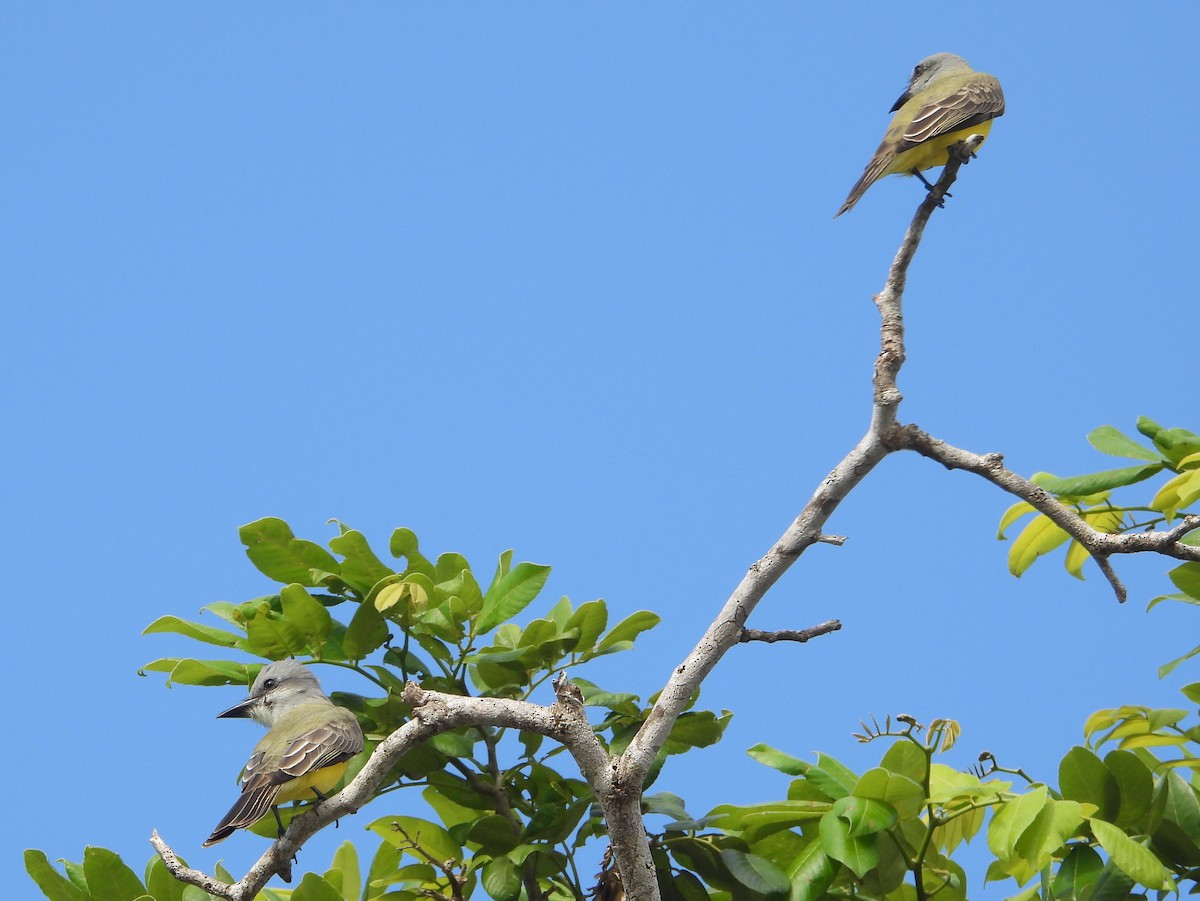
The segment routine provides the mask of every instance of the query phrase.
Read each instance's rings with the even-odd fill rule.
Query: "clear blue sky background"
[[[8,4],[0,19],[3,131],[3,537],[7,573],[5,680],[14,702],[1,883],[31,898],[18,853],[27,846],[78,861],[87,843],[114,848],[140,871],[154,827],[195,865],[245,869],[264,844],[244,833],[211,850],[198,846],[227,806],[256,727],[213,719],[241,690],[173,688],[135,673],[146,660],[205,650],[180,638],[139,635],[160,614],[194,617],[205,602],[251,598],[269,587],[243,557],[235,527],[267,514],[285,517],[303,537],[328,539],[336,516],[384,547],[393,526],[413,527],[428,552],[462,551],[486,574],[502,550],[555,567],[544,598],[607,599],[616,616],[651,607],[666,620],[637,650],[590,674],[607,687],[651,694],[692,644],[751,562],[765,551],[866,426],[878,320],[871,301],[922,190],[910,179],[879,183],[848,217],[830,219],[876,145],[915,61],[947,49],[1003,79],[1009,110],[930,228],[909,280],[903,417],[972,451],[1002,451],[1017,471],[1071,474],[1109,465],[1083,441],[1090,428],[1149,415],[1168,425],[1200,426],[1194,382],[1197,35],[1200,13],[1192,3],[1126,8],[1020,2],[931,7],[901,17],[887,4],[155,4]],[[1119,560],[1133,599],[1121,608],[1090,563],[1082,584],[1051,561],[1013,580],[994,530],[1010,500],[988,485],[911,456],[886,460],[829,524],[848,544],[813,549],[772,592],[751,625],[782,629],[840,617],[845,631],[810,645],[735,650],[707,683],[702,704],[737,711],[722,745],[673,762],[660,782],[700,814],[719,801],[778,798],[787,781],[742,755],[760,740],[807,757],[817,748],[862,767],[882,752],[851,741],[860,716],[958,717],[965,735],[949,762],[966,766],[982,748],[1049,780],[1091,710],[1121,703],[1176,704],[1195,667],[1159,683],[1154,668],[1200,641],[1192,611],[1143,605],[1168,587],[1162,560]],[[396,794],[303,851],[302,867],[324,869],[333,844],[404,804]]]

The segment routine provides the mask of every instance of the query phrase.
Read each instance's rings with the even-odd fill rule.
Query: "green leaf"
[[[831,811],[823,816],[820,822],[820,836],[822,850],[830,857],[846,866],[861,878],[879,862],[878,836],[873,834],[859,837],[851,836],[850,825]]]
[[[535,598],[545,584],[550,572],[550,566],[527,563],[521,563],[492,582],[485,594],[483,606],[475,627],[475,634],[482,635],[517,615]]]
[[[1069,535],[1044,515],[1040,514],[1029,523],[1015,540],[1010,550],[1008,560],[1009,570],[1012,575],[1019,577],[1030,567],[1037,558],[1058,547],[1069,540]]]
[[[481,853],[494,857],[499,857],[511,851],[521,843],[521,836],[509,819],[499,814],[493,814],[480,817],[478,812],[470,810],[471,818],[466,836],[468,841],[478,845]]]
[[[518,868],[512,861],[505,857],[497,857],[484,866],[481,881],[485,890],[494,901],[514,901],[519,896],[522,886],[520,872]]]
[[[790,892],[791,880],[779,867],[764,858],[735,849],[725,849],[720,852],[721,860],[737,881],[757,895],[780,895]]]
[[[183,620],[170,615],[159,618],[144,629],[143,635],[162,633],[176,633],[206,643],[224,647],[245,649],[245,637],[223,629]]]
[[[599,655],[626,649],[636,638],[641,633],[657,626],[661,621],[661,617],[654,613],[647,611],[638,611],[627,617],[615,626],[600,642],[595,652]]]
[[[336,559],[321,546],[312,542],[295,538],[287,523],[275,517],[266,517],[238,528],[239,537],[245,547],[247,556],[258,570],[273,580],[286,584],[296,583],[309,587],[316,587],[310,571],[317,570],[337,574],[339,569]]]
[[[1019,838],[1014,847],[1015,853],[1029,864],[1031,870],[1041,870],[1050,864],[1051,858],[1075,832],[1084,819],[1081,802],[1068,800],[1060,801],[1048,800]]]
[[[1035,512],[1037,509],[1027,502],[1023,501],[1013,505],[1006,510],[1002,517],[998,527],[997,540],[1006,540],[1005,530],[1015,522],[1027,514]]]
[[[1168,519],[1173,519],[1179,511],[1188,508],[1200,498],[1200,470],[1187,470],[1176,475],[1161,487],[1149,504],[1152,509],[1162,511]]]
[[[1185,697],[1194,704],[1200,704],[1200,682],[1193,682],[1183,686],[1180,690]]]
[[[46,897],[52,901],[89,901],[88,896],[50,864],[46,855],[41,850],[27,849],[24,853],[24,860],[26,871]]]
[[[1182,592],[1193,598],[1200,599],[1200,563],[1194,562],[1187,562],[1168,571],[1168,576],[1174,585]]]
[[[309,872],[304,874],[300,883],[292,893],[290,901],[344,901],[339,891],[316,873]]]
[[[1163,428],[1149,419],[1143,417],[1138,420],[1138,429],[1151,438],[1155,444],[1175,466],[1188,457],[1200,451],[1200,436],[1181,428]],[[1147,428],[1143,432],[1143,425]]]
[[[1045,805],[1048,793],[1046,787],[1039,785],[1027,793],[1004,803],[994,814],[988,830],[988,847],[997,858],[1006,860],[1014,856],[1016,845],[1021,835],[1031,824]]]
[[[875,768],[863,774],[853,790],[853,795],[860,798],[869,798],[885,802],[890,805],[901,819],[913,819],[921,813],[925,800],[925,792],[923,786],[909,777],[894,773],[882,768]]]
[[[247,637],[250,651],[255,655],[273,660],[303,655],[308,649],[308,643],[302,631],[288,619],[269,611],[262,611],[246,622]]]
[[[768,745],[760,743],[750,748],[746,753],[752,758],[760,763],[789,775],[805,775],[812,765],[802,760]]]
[[[1125,901],[1130,898],[1130,890],[1134,887],[1134,882],[1116,866],[1115,861],[1109,860],[1095,881],[1094,887],[1088,901]]]
[[[333,631],[333,620],[328,610],[299,584],[290,584],[279,591],[284,617],[301,632],[307,648],[316,656]]]
[[[777,828],[790,828],[820,817],[832,809],[832,803],[824,800],[789,800],[742,806],[720,805],[713,809],[704,819],[721,829],[731,832],[739,832],[748,841],[752,841],[751,833],[768,833]]]
[[[370,547],[364,535],[357,530],[349,529],[328,542],[330,549],[345,558],[340,565],[340,576],[351,587],[364,596],[379,581],[389,575],[393,575],[394,571],[380,560]]]
[[[1063,861],[1053,879],[1053,898],[1074,899],[1082,898],[1085,889],[1094,884],[1102,871],[1105,864],[1097,852],[1087,844],[1074,844]]]
[[[164,672],[169,674],[167,684],[181,684],[211,686],[223,686],[233,684],[248,685],[252,680],[252,674],[257,672],[258,667],[230,661],[197,660],[190,658],[161,658],[144,665],[139,672]]]
[[[1112,820],[1120,804],[1120,793],[1116,779],[1099,757],[1087,748],[1076,746],[1065,755],[1059,765],[1059,783],[1063,798],[1092,804],[1096,807],[1101,819]]]
[[[475,729],[468,732],[452,731],[441,733],[430,738],[427,743],[439,752],[449,757],[462,758],[470,757],[479,734]]]
[[[888,771],[905,777],[920,784],[924,783],[929,765],[929,758],[924,751],[911,741],[901,740],[894,743],[885,753],[880,763],[881,767]]]
[[[149,895],[156,901],[184,901],[185,890],[189,887],[177,880],[169,873],[160,857],[154,854],[147,865],[145,873],[145,884]]]
[[[1092,832],[1101,846],[1123,872],[1138,883],[1148,888],[1154,889],[1171,890],[1174,886],[1170,872],[1154,855],[1148,848],[1132,839],[1116,826],[1099,819],[1091,819]]]
[[[1153,776],[1148,767],[1132,752],[1124,750],[1114,750],[1104,757],[1104,764],[1112,775],[1118,787],[1119,803],[1115,816],[1107,818],[1123,829],[1133,829],[1141,824],[1150,807],[1153,795]]]
[[[1190,835],[1200,834],[1200,802],[1194,789],[1177,772],[1171,771],[1164,775],[1159,784],[1159,790],[1166,793],[1167,798],[1163,813],[1164,818],[1174,822]]]
[[[892,827],[898,820],[898,814],[891,805],[870,797],[857,797],[853,795],[836,800],[831,810],[832,814],[841,818],[849,824],[851,837],[857,837],[876,833]]]
[[[523,839],[530,843],[556,844],[566,840],[590,808],[593,800],[590,795],[572,803],[544,804],[536,810],[526,826]]]
[[[684,800],[677,795],[667,792],[643,795],[642,806],[644,815],[655,814],[667,816],[674,820],[692,819],[686,810]]]
[[[664,746],[668,754],[684,753],[694,747],[709,747],[720,740],[732,716],[729,711],[724,711],[720,717],[710,711],[695,711],[682,714],[677,719]]]
[[[144,897],[146,890],[140,879],[121,859],[114,851],[97,847],[86,847],[84,854],[83,868],[89,891],[93,901],[132,901]]]
[[[325,873],[325,880],[336,888],[343,901],[358,901],[362,891],[361,876],[357,850],[351,842],[345,840],[335,852],[330,870]]]
[[[484,601],[484,595],[473,574],[465,565],[465,561],[458,555],[443,554],[438,560],[438,571],[440,576],[443,565],[449,565],[446,561],[450,558],[463,561],[464,566],[452,575],[446,578],[439,578],[435,586],[449,596],[461,598],[466,611],[470,615],[477,614],[482,608]]]
[[[1200,653],[1200,645],[1192,649],[1183,655],[1169,662],[1158,667],[1157,672],[1158,677],[1162,679],[1171,672],[1179,665]]]
[[[818,762],[807,771],[806,778],[828,796],[835,800],[851,795],[858,781],[858,776],[834,758],[818,753]]]
[[[822,849],[819,842],[810,842],[796,859],[787,868],[791,881],[791,890],[790,901],[820,901],[836,876],[837,866]]]
[[[1163,819],[1151,839],[1151,848],[1158,858],[1173,869],[1193,869],[1200,865],[1200,849],[1193,838],[1171,820]]]
[[[358,604],[345,633],[342,638],[343,651],[351,661],[361,660],[383,645],[389,637],[388,625],[383,616],[373,603],[362,602]]]
[[[462,859],[462,847],[447,831],[437,824],[420,818],[405,816],[391,816],[377,819],[366,827],[385,840],[401,850],[411,854],[421,860],[426,859],[416,855],[411,849],[414,843],[426,854],[439,861],[453,860],[458,861]]]
[[[1061,497],[1085,497],[1143,481],[1160,472],[1166,466],[1161,461],[1154,464],[1113,469],[1074,477],[1060,478],[1048,473],[1038,473],[1031,477],[1032,482],[1045,490]]]
[[[1103,453],[1113,456],[1157,462],[1162,460],[1162,456],[1154,450],[1146,447],[1133,439],[1125,435],[1113,426],[1106,425],[1097,428],[1087,435],[1087,440],[1092,446]]]
[[[692,873],[685,870],[673,874],[670,885],[681,901],[709,901],[710,896],[700,880]]]
[[[389,545],[390,553],[397,558],[403,558],[407,561],[406,574],[420,573],[432,579],[436,576],[436,566],[420,553],[417,537],[412,530],[405,528],[397,528],[392,534]]]
[[[985,819],[985,810],[981,806],[973,809],[968,808],[947,818],[935,831],[935,846],[947,853],[951,853],[963,842],[972,840],[982,827]]]
[[[372,887],[383,886],[391,883],[390,877],[398,869],[401,858],[401,852],[394,846],[386,842],[380,842],[368,870],[366,878],[366,884]],[[380,896],[372,894],[371,901],[376,901]]]
[[[578,629],[580,634],[574,652],[580,654],[590,652],[607,625],[608,614],[606,604],[602,599],[582,604],[571,616],[566,625],[567,630]]]
[[[1159,604],[1165,601],[1175,601],[1195,606],[1200,606],[1200,598],[1195,598],[1183,593],[1176,593],[1172,594],[1162,595],[1157,596],[1150,601],[1146,608],[1148,612]]]

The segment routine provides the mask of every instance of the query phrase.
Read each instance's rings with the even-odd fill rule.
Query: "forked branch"
[[[1117,536],[1099,532],[1048,493],[1004,467],[999,454],[978,455],[955,447],[897,419],[901,397],[896,380],[905,360],[904,325],[901,302],[908,270],[933,211],[941,206],[961,167],[982,138],[975,135],[955,147],[937,182],[919,206],[892,263],[884,287],[874,299],[881,317],[880,350],[874,368],[871,419],[866,433],[817,486],[797,516],[768,551],[750,567],[689,654],[673,670],[648,717],[623,754],[609,756],[588,723],[579,691],[564,678],[555,682],[557,701],[549,707],[505,699],[464,697],[427,691],[409,682],[402,695],[414,709],[413,718],[379,744],[360,773],[338,794],[295,819],[239,883],[228,885],[185,866],[155,832],[151,840],[170,872],[180,880],[232,901],[250,901],[274,873],[285,872],[290,860],[312,833],[365,805],[402,754],[434,735],[461,726],[510,727],[544,734],[566,746],[601,804],[625,894],[632,901],[658,901],[657,878],[642,820],[641,799],[645,777],[677,720],[709,674],[731,648],[749,641],[801,641],[842,628],[836,619],[805,630],[763,632],[744,627],[759,601],[804,552],[817,543],[840,545],[845,538],[823,534],[823,528],[843,499],[890,453],[909,449],[951,468],[974,473],[1033,505],[1088,549],[1122,601],[1126,594],[1109,561],[1111,555],[1151,551],[1183,560],[1200,560],[1200,548],[1182,544],[1183,537],[1200,526],[1200,517],[1188,517],[1169,530]]]

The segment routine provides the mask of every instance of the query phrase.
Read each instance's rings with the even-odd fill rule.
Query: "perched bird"
[[[930,188],[930,183],[920,174],[921,170],[945,165],[948,160],[948,147],[975,133],[987,137],[993,120],[1005,112],[1005,102],[1001,87],[996,77],[973,70],[963,58],[949,53],[939,53],[921,60],[913,70],[908,87],[890,110],[896,113],[877,150],[834,218],[850,210],[873,183],[883,176],[893,174],[916,175]]]
[[[258,674],[246,699],[220,713],[219,717],[250,717],[270,730],[256,745],[242,773],[240,797],[202,845],[206,848],[228,837],[235,829],[250,827],[271,809],[283,831],[277,806],[290,801],[324,797],[340,780],[350,759],[362,750],[364,743],[361,729],[353,713],[332,703],[309,668],[291,658],[267,664]]]

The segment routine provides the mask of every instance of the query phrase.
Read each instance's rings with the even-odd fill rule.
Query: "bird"
[[[914,67],[907,89],[890,109],[895,114],[877,150],[834,218],[850,210],[875,181],[888,174],[916,175],[929,188],[933,186],[920,174],[922,170],[946,165],[950,146],[974,134],[987,137],[993,120],[1004,114],[1005,100],[999,81],[992,75],[975,71],[962,57],[949,53],[937,53],[922,60]]]
[[[312,670],[292,658],[266,664],[257,675],[246,699],[218,714],[218,718],[251,718],[268,728],[267,734],[257,743],[241,774],[241,795],[203,843],[205,848],[224,840],[237,829],[252,826],[270,810],[274,813],[281,836],[284,830],[277,806],[290,801],[314,798],[320,800],[338,784],[350,760],[363,749],[364,741],[360,725],[352,712],[334,704],[322,690]]]

